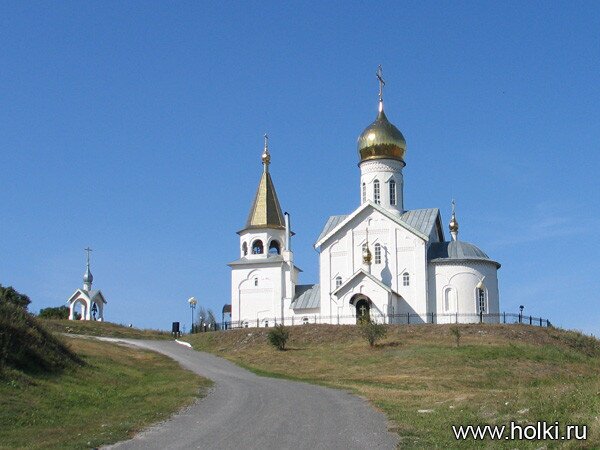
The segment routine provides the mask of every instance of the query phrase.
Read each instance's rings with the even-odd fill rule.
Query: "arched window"
[[[254,279],[254,286],[258,286],[258,279],[256,276]]]
[[[445,312],[449,312],[453,309],[455,308],[455,300],[454,302],[455,297],[454,290],[451,288],[447,288],[444,292],[444,310]]]
[[[272,240],[269,245],[269,254],[280,254],[280,245],[278,241],[276,240]]]
[[[404,272],[403,275],[403,286],[409,286],[410,284],[410,276],[408,272]]]
[[[262,254],[263,252],[263,242],[260,240],[255,240],[252,245],[252,254]]]
[[[362,203],[366,202],[366,197],[367,193],[366,192],[366,183],[363,182],[362,185]]]
[[[478,308],[478,312],[486,312],[486,296],[485,289],[477,288],[477,296]]]
[[[302,322],[304,325],[308,325],[309,323],[309,319],[308,317],[304,317],[302,318]]]
[[[248,253],[248,246],[246,242],[244,242],[242,246],[242,252],[243,256],[246,256]]]
[[[375,180],[373,183],[374,201],[375,204],[380,204],[380,187],[379,180]]]
[[[336,277],[335,281],[336,289],[340,287],[342,284],[342,279],[339,275],[338,277]]]
[[[396,205],[396,183],[394,179],[389,180],[389,191],[390,201],[390,205]]]
[[[381,245],[378,243],[377,242],[374,246],[374,263],[377,264],[381,264]]]
[[[269,321],[267,320],[264,321],[264,326],[267,327],[269,327]]]

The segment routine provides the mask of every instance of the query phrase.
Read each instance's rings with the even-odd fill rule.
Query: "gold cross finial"
[[[453,198],[451,202],[452,208],[452,213],[454,216],[455,212],[455,201]]]
[[[268,166],[270,162],[270,154],[268,148],[268,136],[265,132],[264,137],[264,149],[261,157],[264,167],[264,171],[268,173]]]
[[[379,102],[383,102],[383,88],[385,85],[385,81],[383,78],[382,66],[380,64],[376,73],[377,78],[379,82]]]

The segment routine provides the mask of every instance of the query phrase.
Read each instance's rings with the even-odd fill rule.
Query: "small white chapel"
[[[100,290],[92,290],[93,276],[90,269],[90,252],[93,250],[88,247],[84,250],[87,252],[87,258],[86,269],[83,278],[83,288],[77,290],[71,295],[67,301],[69,305],[69,320],[75,320],[78,312],[80,316],[79,320],[87,320],[104,321],[104,306],[108,303]]]
[[[314,245],[319,254],[319,282],[315,284],[298,284],[300,269],[295,266],[291,243],[293,234],[290,228],[290,216],[282,211],[270,172],[271,155],[266,135],[262,157],[263,172],[244,228],[239,233],[239,258],[229,264],[232,270],[231,285],[231,318],[233,327],[272,326],[276,324],[329,323],[351,324],[366,318],[382,323],[446,323],[499,322],[499,293],[497,272],[501,265],[475,245],[459,239],[459,228],[454,202],[448,228],[450,239],[446,240],[440,210],[435,208],[405,210],[403,194],[403,171],[406,165],[407,145],[403,134],[388,119],[384,111],[383,88],[385,83],[379,66],[379,99],[376,119],[359,135],[357,147],[360,173],[357,189],[358,206],[351,214],[333,215],[328,218]]]

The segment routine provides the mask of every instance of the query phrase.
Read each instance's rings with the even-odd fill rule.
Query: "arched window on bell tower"
[[[277,254],[277,255],[281,253],[280,246],[279,242],[276,240],[274,239],[270,242],[269,247],[269,254]]]
[[[373,183],[374,203],[376,204],[380,204],[380,185],[379,180],[375,179]]]
[[[258,239],[254,241],[252,245],[252,254],[263,254],[264,249],[263,246],[263,242],[259,239]]]
[[[389,180],[389,193],[390,205],[394,206],[394,204],[395,206],[397,201],[396,198],[396,183],[394,179]]]

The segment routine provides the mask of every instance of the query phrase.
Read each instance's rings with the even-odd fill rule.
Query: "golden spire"
[[[452,215],[451,219],[449,223],[449,227],[452,237],[452,238],[456,242],[458,233],[459,227],[458,221],[457,221],[455,213],[455,203],[454,198],[451,203],[452,205]]]
[[[285,229],[284,219],[274,186],[273,182],[268,169],[271,159],[268,147],[268,135],[264,134],[264,148],[261,158],[263,165],[263,172],[258,187],[246,224],[245,229],[260,228],[266,228]]]

